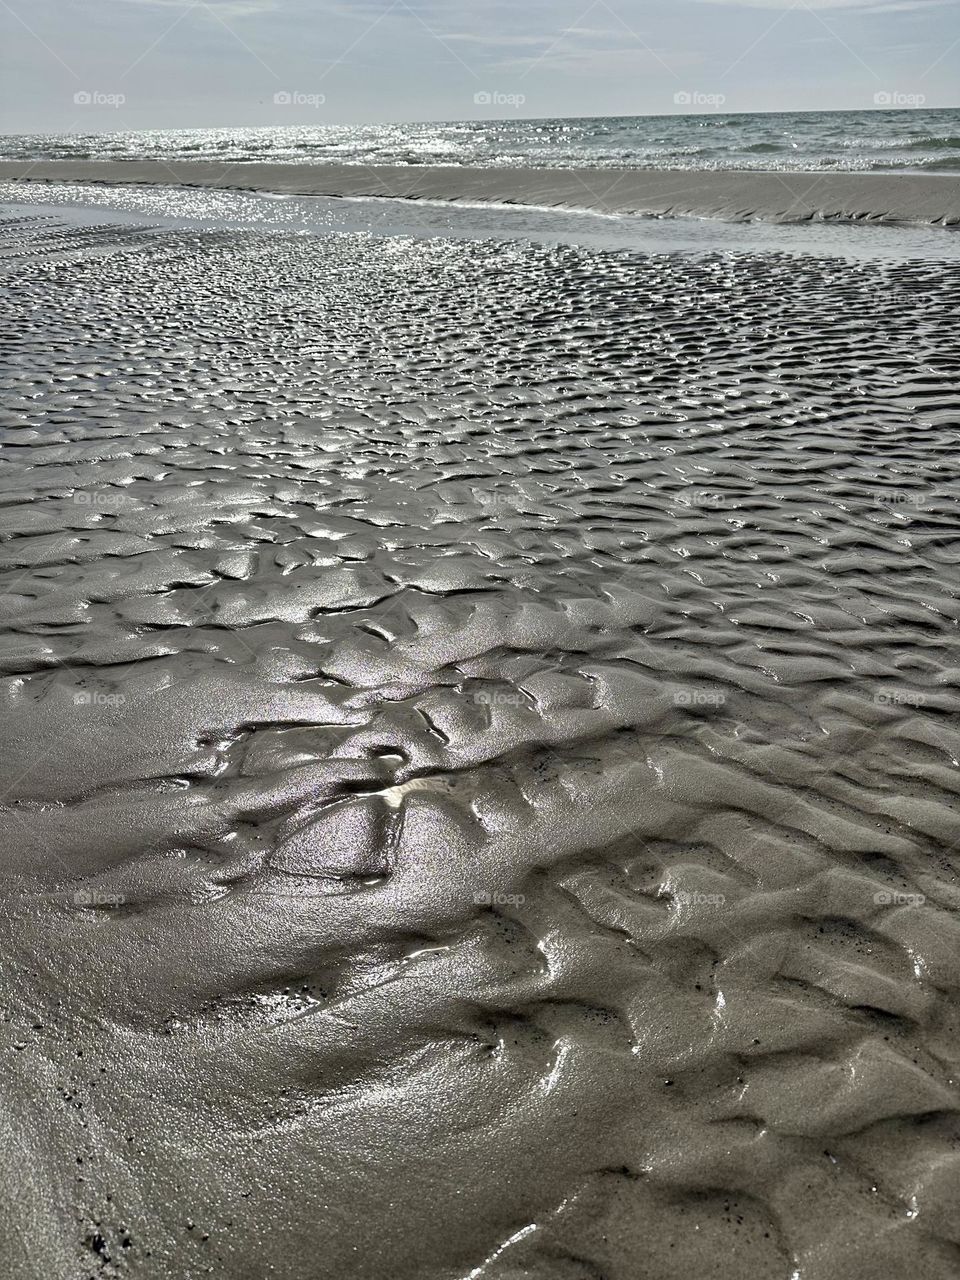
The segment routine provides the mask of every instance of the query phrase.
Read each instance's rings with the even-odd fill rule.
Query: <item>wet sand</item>
[[[954,1280],[960,1271],[960,1045],[958,415],[957,263],[718,253],[644,255],[532,244],[177,230],[20,216],[1,223],[0,554],[4,866],[0,886],[5,1060],[0,1273],[30,1280],[106,1277],[320,1280],[768,1280]]]
[[[460,166],[385,166],[182,162],[0,161],[0,181],[137,183],[267,191],[292,195],[367,196],[508,203],[620,213],[792,222],[818,220],[882,223],[960,224],[960,175],[909,173],[684,171],[623,169],[491,168]]]

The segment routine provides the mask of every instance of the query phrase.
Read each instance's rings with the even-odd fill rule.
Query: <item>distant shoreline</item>
[[[588,210],[601,213],[707,217],[738,221],[757,220],[780,222],[827,221],[878,224],[960,225],[960,175],[924,173],[788,172],[717,170],[583,169],[413,165],[401,166],[130,161],[1,161],[0,180],[13,181],[183,186],[336,197],[373,197],[483,202]]]
[[[550,115],[418,117],[388,122],[398,127],[444,126],[454,124],[502,125],[506,121],[516,121],[526,124],[548,123],[558,120],[577,122],[636,120],[661,120],[703,118],[708,112],[697,113],[686,109],[670,111],[645,111],[637,113],[610,112],[562,116]],[[722,111],[724,117],[757,118],[802,117],[897,114],[918,109],[892,105],[862,104],[856,106],[818,109],[794,107],[774,109],[770,108],[750,110],[728,107],[724,104]],[[37,136],[69,139],[78,136],[75,129],[0,129],[0,139]],[[160,124],[138,127],[137,133],[191,134],[199,130],[218,131],[226,127],[220,123],[170,127]],[[339,129],[357,129],[381,126],[387,122],[354,119],[334,121],[324,127]],[[947,105],[925,104],[920,108],[925,113],[960,111],[960,99]],[[234,126],[245,131],[269,132],[276,128],[275,122]],[[98,130],[104,136],[116,136],[129,131],[125,130]],[[300,127],[312,127],[301,120]]]

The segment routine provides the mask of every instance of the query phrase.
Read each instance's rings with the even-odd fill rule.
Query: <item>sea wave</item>
[[[955,171],[960,163],[960,110],[915,110],[735,115],[711,113],[667,116],[532,120],[516,119],[350,126],[339,125],[230,129],[135,131],[67,136],[34,135],[0,138],[0,158],[29,160],[74,159],[310,163],[520,166],[595,168],[686,169],[880,170]]]

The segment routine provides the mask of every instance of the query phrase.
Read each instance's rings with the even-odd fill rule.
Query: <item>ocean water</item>
[[[828,112],[729,114],[719,111],[675,116],[492,120],[427,123],[140,131],[76,135],[29,135],[0,137],[0,159],[222,160],[226,162],[254,162],[516,166],[675,168],[694,169],[827,170],[960,172],[960,108]]]

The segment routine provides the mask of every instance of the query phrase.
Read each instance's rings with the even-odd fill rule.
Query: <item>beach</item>
[[[287,195],[421,199],[573,208],[602,213],[642,213],[657,216],[693,216],[740,220],[759,219],[785,222],[815,220],[960,225],[960,174],[918,173],[692,171],[663,169],[492,168],[479,166],[343,165],[180,161],[0,160],[0,181],[122,183],[272,192]]]
[[[940,174],[607,171],[21,160],[0,163],[22,202],[1,215],[0,557],[4,864],[0,895],[4,991],[3,1274],[28,1280],[226,1276],[234,1280],[903,1280],[955,1280],[960,1268],[960,884],[960,622],[957,332],[960,177]],[[225,226],[223,189],[292,197],[405,198],[412,228],[421,200],[728,219],[744,244],[668,251],[466,236]],[[846,223],[823,253],[797,246],[805,222]],[[67,210],[72,182],[108,188],[81,218]],[[169,187],[170,224],[137,200]],[[785,237],[750,251],[750,219]]]

